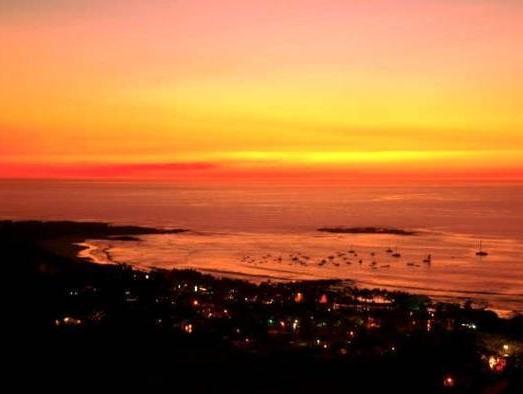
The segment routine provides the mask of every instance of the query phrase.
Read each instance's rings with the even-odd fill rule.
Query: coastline
[[[60,238],[42,241],[40,244],[46,249],[51,252],[55,253],[60,256],[74,260],[78,262],[91,263],[95,263],[94,261],[86,256],[84,257],[80,256],[80,254],[90,249],[91,247],[87,242],[89,238],[87,237],[62,237]]]
[[[270,274],[260,274],[229,270],[202,267],[197,265],[188,267],[174,268],[148,266],[136,262],[130,264],[134,269],[145,272],[157,269],[166,270],[172,269],[179,270],[194,270],[220,278],[226,278],[242,280],[258,285],[267,282],[306,282],[320,280],[340,280],[348,286],[356,286],[362,289],[380,289],[392,292],[405,292],[415,296],[427,296],[435,303],[448,303],[462,305],[467,303],[478,309],[482,309],[494,312],[499,318],[507,319],[522,312],[517,309],[503,308],[498,301],[489,306],[483,296],[509,296],[506,294],[482,291],[463,290],[402,285],[383,282],[358,279],[342,276],[335,278],[323,278],[313,277],[296,279],[283,275],[279,275],[271,270]],[[73,257],[82,259],[90,263],[104,265],[111,264],[116,265],[129,264],[125,261],[116,261],[110,254],[111,245],[99,248],[90,243],[93,239],[83,241],[77,246],[82,249]],[[68,253],[74,253],[75,249],[71,248]],[[61,242],[68,242],[66,239]]]
[[[28,226],[0,226],[0,243],[10,262],[23,271],[17,277],[20,318],[8,319],[24,337],[23,346],[42,357],[32,360],[35,370],[63,370],[66,376],[85,376],[84,371],[95,363],[110,373],[100,377],[98,369],[89,379],[108,380],[121,387],[120,374],[138,370],[155,379],[160,375],[166,387],[170,387],[173,367],[185,370],[225,376],[232,370],[251,382],[262,368],[277,379],[288,377],[288,366],[295,368],[296,375],[308,377],[300,392],[306,392],[311,382],[335,382],[336,387],[346,387],[347,375],[352,383],[369,391],[369,381],[376,376],[399,376],[400,388],[405,382],[418,388],[412,392],[423,392],[422,387],[437,387],[450,360],[457,360],[452,372],[458,382],[472,382],[480,388],[491,375],[482,367],[490,357],[505,357],[507,364],[507,377],[518,376],[521,370],[523,316],[500,320],[493,312],[450,303],[433,302],[429,297],[403,292],[352,286],[340,280],[313,280],[252,283],[243,279],[216,276],[189,269],[153,269],[144,272],[126,264],[97,264],[77,255],[85,250],[94,233],[80,235],[82,224],[77,224],[74,237],[51,231],[30,232]],[[296,388],[295,380],[291,379],[283,392],[290,392]],[[182,383],[194,389],[194,380],[188,376]],[[230,379],[225,379],[221,385],[230,389]],[[341,373],[332,373],[332,366],[338,366]],[[270,383],[267,392],[274,388]]]
[[[131,226],[111,226],[106,223],[66,222],[9,222],[24,224],[31,223],[37,226],[53,226],[57,223],[67,223],[67,227],[74,230],[75,235],[68,235],[60,234],[56,237],[43,237],[48,239],[39,239],[38,243],[49,252],[70,261],[82,264],[96,265],[127,265],[126,262],[115,261],[107,250],[98,250],[88,242],[94,240],[111,240],[124,241],[137,240],[136,235],[181,233],[189,230],[174,229],[160,229]],[[453,295],[443,294],[444,290],[423,292],[423,288],[390,285],[379,283],[372,283],[346,278],[337,278],[362,288],[375,289],[385,289],[389,291],[395,291],[406,292],[414,296],[426,294],[435,302],[447,302],[460,304],[474,299],[454,290]],[[274,281],[275,282],[304,282],[318,280],[314,278],[306,279],[290,279],[286,277],[269,277],[265,275],[249,274],[227,270],[198,268],[199,267],[183,268],[177,270],[193,269],[205,274],[209,274],[219,278],[231,278],[257,284]],[[486,310],[494,311],[500,318],[508,318],[514,315],[514,311],[497,308],[486,308]],[[161,270],[170,270],[165,268],[146,267],[132,265],[133,269],[138,271]],[[91,230],[93,225],[103,230],[97,233]],[[101,254],[101,258],[96,259],[96,253]],[[6,222],[0,222],[0,226]]]
[[[78,256],[89,247],[88,240],[105,240],[134,241],[138,240],[137,236],[151,234],[175,234],[187,232],[189,229],[173,228],[157,228],[131,225],[121,226],[105,222],[69,221],[50,221],[28,220],[19,221],[5,220],[0,220],[0,234],[5,233],[7,238],[17,243],[33,243],[41,246],[48,251],[62,257],[78,261],[92,263],[91,259]]]

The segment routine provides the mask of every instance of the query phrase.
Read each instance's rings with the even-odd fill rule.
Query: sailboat
[[[488,254],[487,252],[482,249],[482,241],[480,241],[479,244],[479,249],[476,253],[477,256],[487,256]]]
[[[397,247],[396,250],[391,256],[397,258],[401,257],[401,254],[399,253]]]

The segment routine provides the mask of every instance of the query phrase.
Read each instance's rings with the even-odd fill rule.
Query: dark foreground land
[[[116,236],[125,237],[161,230],[79,223],[0,222],[0,246],[4,269],[14,267],[14,273],[3,278],[14,289],[7,299],[16,312],[5,317],[6,324],[16,332],[10,339],[8,364],[18,392],[27,387],[56,391],[124,392],[128,391],[201,393],[216,392],[239,393],[295,393],[326,392],[371,393],[375,392],[456,393],[523,393],[523,317],[501,320],[491,312],[451,304],[434,304],[428,298],[402,293],[352,288],[336,281],[251,284],[240,280],[219,279],[192,271],[162,271],[142,272],[123,265],[95,265],[48,246],[61,244],[57,240],[66,238],[68,243],[89,238]]]

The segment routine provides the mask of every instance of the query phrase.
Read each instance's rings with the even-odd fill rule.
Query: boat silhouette
[[[477,256],[487,256],[488,254],[487,252],[482,249],[482,241],[480,241],[479,244],[479,249],[476,253]]]

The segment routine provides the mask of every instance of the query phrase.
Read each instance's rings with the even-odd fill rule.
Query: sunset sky
[[[523,2],[519,0],[264,0],[178,0],[5,0],[0,3],[0,178],[82,178],[213,179],[306,177],[352,179],[379,176],[523,180]]]

